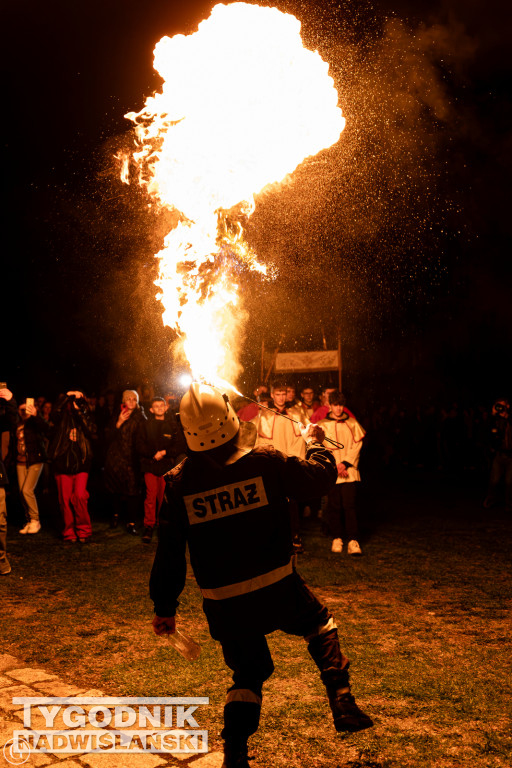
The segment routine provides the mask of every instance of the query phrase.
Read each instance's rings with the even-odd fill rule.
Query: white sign
[[[320,350],[322,351],[282,353],[278,353],[276,358],[275,367],[276,373],[283,372],[325,371],[338,369],[338,350]]]

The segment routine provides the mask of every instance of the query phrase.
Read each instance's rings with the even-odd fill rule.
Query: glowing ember
[[[201,23],[196,34],[162,38],[154,50],[154,66],[164,80],[162,91],[147,99],[143,111],[126,115],[136,124],[137,150],[132,156],[138,168],[138,179],[158,204],[180,213],[180,224],[167,235],[160,253],[159,296],[164,306],[163,323],[177,330],[194,377],[225,386],[219,375],[234,381],[241,370],[236,358],[245,313],[240,310],[235,270],[241,266],[266,272],[244,240],[240,221],[254,210],[254,195],[271,183],[279,182],[306,158],[337,142],[345,122],[337,105],[337,94],[325,63],[318,54],[302,47],[299,20],[274,8],[238,3],[215,6],[209,19]]]

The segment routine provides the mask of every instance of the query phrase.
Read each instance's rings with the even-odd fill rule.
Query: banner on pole
[[[292,372],[315,372],[337,370],[339,366],[338,350],[319,350],[321,351],[281,353],[277,353],[275,364],[275,373]]]

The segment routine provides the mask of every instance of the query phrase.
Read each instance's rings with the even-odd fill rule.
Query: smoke
[[[457,20],[412,26],[397,18],[373,19],[371,24],[351,16],[331,25],[331,33],[322,38],[316,19],[309,19],[310,42],[319,45],[322,56],[328,61],[348,124],[337,145],[299,168],[286,188],[275,195],[259,198],[251,229],[252,241],[258,253],[277,262],[283,279],[272,297],[281,315],[298,317],[292,332],[304,331],[304,319],[313,300],[323,307],[323,317],[331,329],[341,324],[347,337],[355,339],[363,328],[413,302],[428,305],[445,278],[450,259],[445,255],[446,233],[455,228],[464,232],[462,205],[454,191],[450,175],[459,162],[451,148],[466,135],[469,127],[453,93],[464,81],[467,66],[476,46]],[[318,344],[317,317],[309,324]]]

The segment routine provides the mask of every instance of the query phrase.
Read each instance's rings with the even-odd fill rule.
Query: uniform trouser
[[[144,505],[144,526],[153,528],[156,524],[159,512],[163,501],[165,490],[165,478],[149,472],[145,472],[144,476],[146,488],[146,493]]]
[[[258,729],[262,700],[262,686],[275,670],[264,632],[239,634],[233,633],[220,639],[226,664],[233,670],[233,685],[228,691],[224,712],[224,728],[221,734],[226,742],[234,745],[246,744],[248,737]],[[301,579],[301,596],[294,595],[288,606],[283,604],[281,608],[282,617],[275,627],[291,635],[303,636],[308,644],[308,650],[320,671],[320,677],[329,692],[348,687],[349,683],[348,669],[349,661],[341,652],[335,623],[327,608],[321,604]]]
[[[331,489],[328,495],[327,512],[327,517],[330,534],[332,538],[343,538],[344,534],[349,540],[358,539],[358,532],[356,500],[358,481],[338,483]]]
[[[5,488],[0,486],[0,571],[4,569],[8,569],[9,565],[7,557],[7,520],[6,497]]]
[[[77,538],[84,539],[91,536],[92,530],[88,507],[88,500],[89,496],[87,489],[88,473],[83,472],[75,475],[59,474],[55,476],[58,492],[59,503],[63,518],[64,526],[63,535],[64,541],[73,541]]]
[[[39,521],[39,511],[37,501],[35,494],[35,488],[39,479],[44,464],[39,463],[28,466],[24,464],[17,463],[17,474],[19,487],[22,500],[28,521]]]
[[[502,452],[498,452],[495,456],[492,463],[488,489],[487,494],[487,499],[492,503],[498,503],[499,499],[499,487],[503,478],[505,485],[505,501],[507,510],[512,512],[512,456]]]

